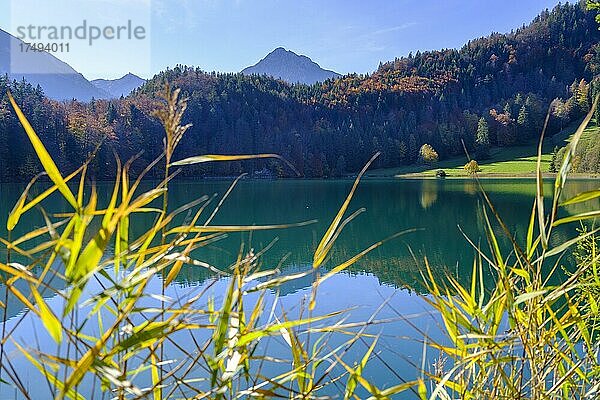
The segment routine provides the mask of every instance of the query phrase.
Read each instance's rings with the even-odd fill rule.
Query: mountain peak
[[[313,84],[317,82],[340,77],[341,75],[333,71],[327,70],[322,68],[308,57],[294,52],[281,47],[277,47],[264,58],[253,66],[244,69],[242,73],[248,75],[252,74],[267,75],[293,83]]]
[[[98,88],[108,93],[112,98],[126,97],[134,90],[143,85],[147,81],[130,72],[120,78],[114,80],[100,79],[92,80],[92,84]]]
[[[57,100],[67,100],[76,99],[82,101],[88,101],[93,98],[100,99],[108,97],[108,93],[100,90],[69,65],[47,52],[17,52],[13,50],[23,42],[0,28],[0,75],[7,75],[12,80],[25,80],[34,86],[39,85],[48,97]]]

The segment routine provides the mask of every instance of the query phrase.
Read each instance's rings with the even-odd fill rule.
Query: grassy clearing
[[[490,159],[479,161],[481,171],[480,176],[494,175],[503,176],[534,175],[536,170],[537,156],[537,146],[533,144],[531,145],[507,148],[493,148],[490,153]],[[458,157],[441,161],[434,166],[428,165],[418,165],[406,166],[395,168],[374,170],[367,176],[372,177],[434,177],[437,170],[442,169],[448,174],[448,177],[466,177],[470,175],[465,172],[463,167],[468,161],[466,156]],[[553,146],[545,146],[542,158],[542,170],[546,172],[549,170]]]
[[[537,143],[532,143],[528,145],[506,148],[492,148],[490,154],[490,158],[483,160],[478,160],[481,170],[479,177],[535,177],[537,165]],[[466,155],[441,161],[434,166],[428,165],[413,165],[394,168],[374,170],[366,176],[373,177],[398,177],[407,178],[434,177],[437,170],[443,169],[450,178],[455,177],[463,178],[470,175],[464,171],[464,166],[468,161]],[[549,172],[552,155],[555,146],[562,147],[569,143],[579,124],[566,127],[561,132],[546,140],[543,150],[541,168],[544,173]],[[580,146],[584,146],[591,140],[595,140],[598,127],[596,123],[591,123],[582,134]]]

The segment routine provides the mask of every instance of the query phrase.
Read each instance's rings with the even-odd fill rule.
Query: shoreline
[[[442,178],[436,176],[431,174],[416,172],[417,173],[396,175],[390,176],[391,178],[400,179],[437,179],[442,180],[449,179],[453,180],[481,179],[536,179],[538,174],[534,173],[519,174],[501,173],[496,173],[469,175],[448,175]],[[572,173],[569,175],[569,179],[588,180],[600,180],[600,174]],[[547,179],[555,179],[557,174],[555,173],[549,173],[547,172],[542,174],[542,178]]]
[[[532,180],[538,178],[536,173],[519,174],[501,173],[477,174],[472,176],[468,175],[451,175],[441,178],[434,175],[423,173],[413,173],[411,174],[405,174],[390,176],[392,178],[403,180],[409,180],[416,179],[421,180],[425,179],[446,180],[457,180],[486,179],[484,180],[499,179],[513,180],[515,179]],[[574,173],[569,174],[569,179],[586,180],[600,180],[600,174]],[[542,176],[545,179],[555,179],[557,174],[555,173],[543,173]]]

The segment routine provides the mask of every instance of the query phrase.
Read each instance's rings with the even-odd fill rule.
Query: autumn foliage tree
[[[420,148],[419,155],[419,156],[422,162],[429,164],[435,163],[439,161],[439,156],[435,149],[430,145],[429,144],[425,144]]]
[[[481,171],[481,169],[477,161],[473,160],[470,160],[464,167],[464,169],[468,174],[473,175]]]

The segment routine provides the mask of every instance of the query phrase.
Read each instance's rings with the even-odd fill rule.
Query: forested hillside
[[[376,167],[391,167],[420,163],[419,150],[423,144],[431,144],[441,159],[463,153],[463,143],[476,158],[485,158],[490,146],[511,146],[530,142],[538,137],[549,106],[551,111],[549,134],[556,133],[588,111],[592,97],[600,91],[595,75],[600,71],[600,36],[594,14],[586,11],[584,6],[566,4],[542,13],[530,24],[507,34],[495,34],[469,42],[463,48],[412,54],[383,64],[371,75],[351,75],[313,85],[293,85],[266,77],[210,73],[182,66],[160,73],[129,97],[122,100],[60,103],[47,101],[38,89],[0,80],[2,93],[10,85],[41,134],[56,141],[52,150],[65,168],[75,165],[104,140],[94,165],[97,178],[108,178],[114,169],[104,167],[112,162],[114,149],[124,160],[144,149],[143,159],[149,160],[161,153],[163,132],[152,115],[160,91],[166,82],[181,89],[190,102],[184,120],[193,124],[178,148],[176,158],[206,153],[236,154],[253,153],[278,153],[290,160],[305,177],[336,176],[357,171],[374,152],[383,152]],[[2,179],[29,178],[36,168],[19,127],[4,98],[0,104],[0,156]],[[289,175],[290,171],[276,163],[267,161],[213,165],[185,169],[188,175],[230,175],[268,167],[274,174]]]

